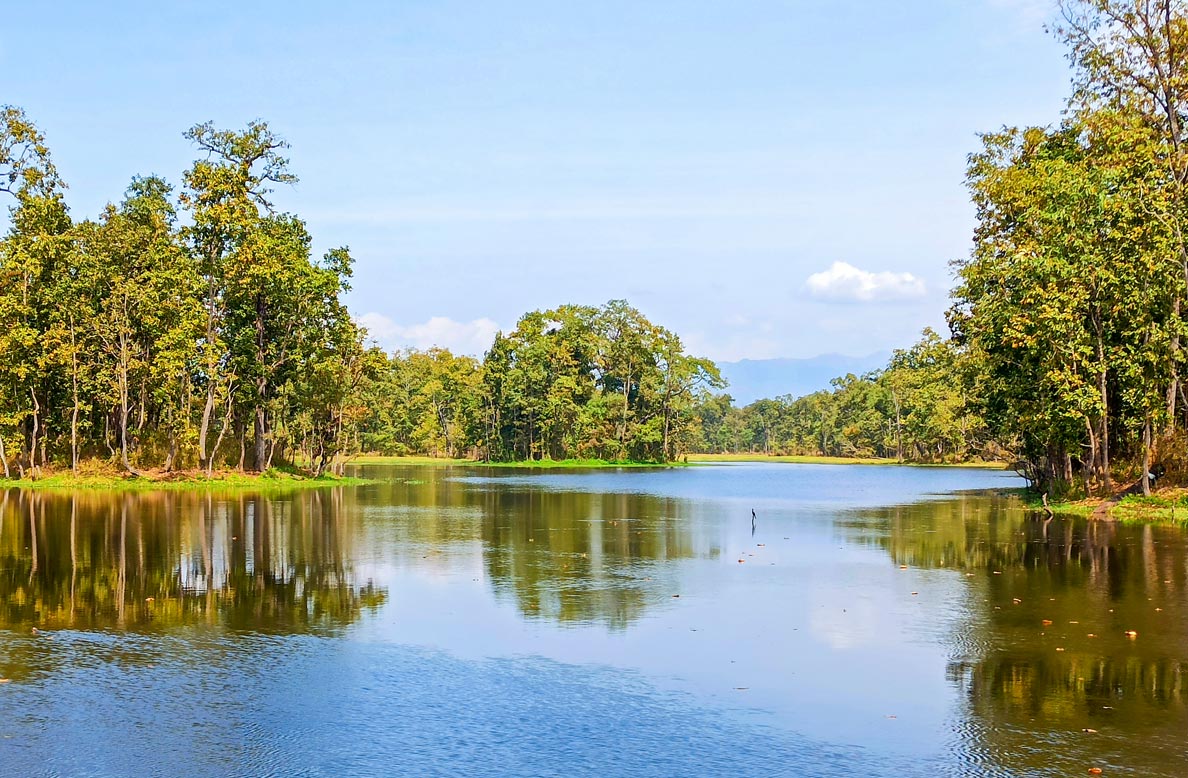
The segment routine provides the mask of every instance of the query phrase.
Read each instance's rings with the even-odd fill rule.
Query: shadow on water
[[[955,728],[967,755],[985,757],[1011,774],[1060,775],[1092,765],[1108,766],[1110,775],[1188,775],[1183,736],[1188,729],[1188,647],[1188,543],[1180,527],[1106,523],[1071,517],[1048,517],[1022,509],[1013,499],[969,496],[942,502],[926,503],[850,515],[839,522],[849,542],[883,547],[896,564],[961,575],[967,581],[963,599],[968,612],[951,637],[952,657],[945,674],[964,699],[962,720]]]

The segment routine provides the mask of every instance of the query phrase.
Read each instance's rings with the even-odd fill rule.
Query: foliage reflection
[[[888,509],[848,522],[848,531],[872,530],[872,520],[887,530],[860,536],[883,544],[895,563],[915,568],[951,569],[964,574],[968,615],[961,619],[952,640],[954,655],[946,674],[962,693],[968,720],[963,728],[975,753],[995,753],[1007,768],[1020,771],[1037,767],[1037,747],[1072,739],[1085,753],[1154,772],[1183,759],[1182,744],[1169,739],[1166,733],[1188,730],[1188,692],[1183,681],[1188,666],[1182,646],[1188,627],[1188,544],[1180,527],[1118,524],[1028,513],[1006,498],[969,497]],[[1125,748],[1124,739],[1142,738],[1143,749]]]
[[[339,629],[355,621],[365,607],[376,607],[385,600],[387,591],[355,578],[351,564],[354,530],[349,512],[342,511],[343,489],[302,493],[288,499],[159,493],[121,495],[78,493],[64,495],[12,490],[0,496],[0,628],[161,630],[180,625],[205,624],[240,630],[301,632]]]

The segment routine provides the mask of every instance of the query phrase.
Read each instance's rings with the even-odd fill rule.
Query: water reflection
[[[363,489],[328,489],[283,496],[220,496],[170,492],[121,495],[81,492],[70,494],[9,491],[0,496],[0,628],[158,630],[186,624],[207,624],[238,630],[293,633],[341,629],[384,601],[389,592],[356,570],[396,566],[429,574],[464,566],[467,556],[480,566],[498,601],[511,604],[525,617],[564,624],[598,623],[619,631],[644,615],[650,603],[671,596],[674,561],[719,556],[717,537],[698,532],[699,523],[689,520],[692,502],[643,494],[616,494],[480,488],[455,478],[448,469],[430,468]]]
[[[513,600],[522,611],[563,622],[600,622],[620,630],[642,616],[648,604],[672,589],[669,563],[683,559],[718,556],[718,546],[696,544],[685,503],[636,494],[581,494],[548,492],[499,494],[498,504],[485,512],[482,529],[486,568],[499,597]]]
[[[649,494],[542,490],[506,477],[492,483],[475,481],[450,468],[426,468],[406,477],[399,471],[393,480],[361,490],[357,497],[366,516],[386,523],[384,556],[412,567],[459,563],[468,554],[481,555],[481,565],[498,602],[513,604],[523,617],[566,625],[599,624],[620,631],[645,615],[649,605],[668,598],[674,590],[674,561],[715,558],[721,554],[719,538],[694,519],[696,502]]]
[[[132,723],[186,722],[168,732],[173,748],[190,743],[193,700],[209,700],[208,736],[194,751],[211,774],[293,774],[314,763],[381,775],[394,755],[421,754],[428,773],[459,764],[457,741],[505,744],[508,758],[545,755],[538,774],[565,774],[572,743],[600,743],[611,755],[651,732],[666,710],[679,722],[637,750],[637,774],[695,774],[699,753],[685,742],[706,743],[725,723],[745,731],[755,759],[739,763],[734,736],[714,740],[715,766],[744,775],[776,774],[763,755],[808,774],[838,774],[862,752],[895,774],[1067,775],[1100,765],[1111,775],[1187,775],[1188,694],[1183,685],[1188,629],[1188,541],[1182,529],[1102,524],[1029,515],[1011,498],[984,493],[937,497],[949,484],[993,487],[992,475],[895,468],[835,469],[824,500],[818,472],[770,468],[532,477],[430,467],[368,473],[383,483],[278,496],[137,495],[0,493],[0,673],[0,724],[0,767],[41,765],[60,742],[81,732],[126,732]],[[82,761],[98,750],[113,774],[134,773],[116,736],[95,736],[70,753]],[[241,723],[246,745],[229,758],[223,730],[229,716]],[[690,755],[686,769],[646,769],[654,755]],[[70,716],[93,706],[104,711],[82,727]],[[527,774],[524,764],[508,761],[494,773]],[[52,763],[62,775],[87,771],[60,759]],[[868,508],[884,493],[900,507]],[[574,702],[597,698],[596,714]],[[758,506],[758,530],[752,537],[751,506]]]
[[[157,630],[192,624],[218,625],[233,630],[300,632],[337,630],[357,620],[364,609],[382,604],[387,592],[368,581],[358,581],[351,568],[356,531],[349,511],[342,510],[343,489],[303,493],[286,499],[246,496],[233,498],[173,493],[110,495],[82,492],[68,494],[10,491],[0,497],[0,629]]]
[[[946,674],[965,699],[966,719],[959,728],[969,753],[993,754],[996,762],[1009,771],[1043,774],[1103,763],[1112,766],[1111,774],[1162,775],[1188,771],[1181,735],[1188,730],[1188,690],[1186,686],[1188,622],[1188,548],[1182,528],[1097,522],[1063,516],[1048,520],[1005,499],[969,496],[958,499],[882,510],[844,520],[845,532],[855,541],[883,545],[895,563],[915,568],[949,569],[967,579],[965,603],[969,613],[952,639],[953,654]]]

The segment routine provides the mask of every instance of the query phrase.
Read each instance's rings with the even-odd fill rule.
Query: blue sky
[[[308,220],[318,251],[347,243],[358,263],[350,308],[386,346],[438,344],[480,354],[493,332],[529,309],[623,297],[682,336],[692,351],[718,359],[802,357],[831,352],[859,355],[909,345],[923,326],[941,327],[951,280],[948,262],[968,252],[973,214],[962,184],[965,160],[982,130],[1058,121],[1070,78],[1062,47],[1041,29],[1054,7],[1043,0],[731,0],[600,0],[596,2],[214,2],[19,3],[8,9],[0,51],[0,101],[20,106],[46,132],[77,218],[96,215],[105,202],[119,198],[132,174],[159,173],[176,183],[196,154],[181,132],[200,120],[234,128],[261,117],[292,144],[290,156],[301,183],[278,193],[278,204]]]

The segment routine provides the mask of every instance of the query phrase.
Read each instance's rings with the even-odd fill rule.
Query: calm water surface
[[[1107,776],[1187,776],[1188,538],[1181,528],[1097,525],[1074,519],[1041,520],[1000,491],[1020,485],[1011,474],[978,470],[779,465],[731,465],[643,471],[545,472],[437,467],[365,468],[378,485],[266,496],[0,493],[0,678],[0,775],[255,775],[774,776],[916,775],[1075,776],[1099,766]]]

